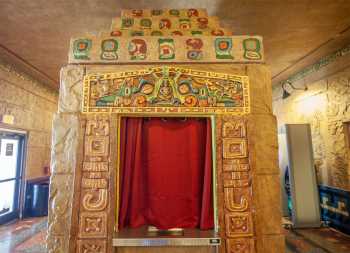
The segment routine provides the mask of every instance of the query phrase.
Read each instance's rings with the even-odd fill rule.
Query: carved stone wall
[[[61,79],[59,103],[59,112],[54,116],[52,136],[51,169],[52,176],[51,176],[49,204],[48,225],[47,248],[49,253],[64,253],[69,252],[69,241],[71,237],[71,224],[74,223],[74,215],[71,214],[74,207],[73,200],[74,189],[76,183],[75,177],[79,167],[80,157],[83,150],[78,150],[79,145],[81,145],[82,139],[81,124],[79,112],[80,105],[79,96],[75,95],[81,93],[81,91],[73,89],[75,84],[82,84],[83,78],[83,72],[84,68],[77,66],[69,66],[61,70]]]
[[[312,137],[316,170],[319,183],[347,190],[350,190],[349,174],[349,157],[348,126],[346,122],[350,122],[350,67],[343,71],[319,81],[312,83],[305,83],[309,88],[307,92],[293,92],[292,96],[282,100],[281,96],[282,92],[280,87],[276,87],[273,92],[273,103],[274,113],[277,117],[279,126],[286,123],[309,123],[311,126]],[[298,85],[303,87],[303,84]]]
[[[44,176],[44,166],[50,167],[51,137],[51,131],[53,114],[57,109],[58,93],[54,89],[50,89],[42,83],[17,70],[15,67],[8,65],[0,59],[0,91],[1,95],[0,102],[0,127],[19,129],[27,131],[28,135],[27,146],[26,166],[24,171],[26,179],[30,179]],[[14,117],[14,123],[10,125],[1,123],[1,115],[6,114]]]
[[[54,128],[52,142],[51,167],[52,171],[50,187],[49,209],[48,226],[48,233],[47,242],[48,252],[53,253],[63,253],[68,252],[69,240],[69,236],[71,229],[73,198],[75,175],[77,160],[79,153],[78,147],[79,139],[80,124],[78,115],[72,114],[56,114],[53,122]]]
[[[48,252],[116,252],[111,245],[116,217],[117,201],[117,142],[118,114],[80,114],[82,94],[81,86],[84,73],[102,72],[119,71],[132,68],[128,66],[66,66],[61,73],[61,90],[59,112],[56,116],[54,124],[53,152],[52,156],[53,172],[50,193]],[[220,253],[278,253],[283,252],[284,242],[280,227],[279,188],[277,156],[276,122],[271,113],[270,77],[265,67],[257,65],[212,65],[195,65],[196,69],[219,71],[226,73],[249,76],[250,87],[251,113],[244,116],[216,115],[217,180],[217,189],[219,232],[224,241],[220,248]],[[144,66],[132,66],[133,70]],[[195,67],[184,65],[180,67]]]

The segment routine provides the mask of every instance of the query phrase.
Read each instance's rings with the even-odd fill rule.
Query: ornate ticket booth
[[[271,79],[268,69],[264,64],[262,40],[260,36],[234,36],[219,25],[216,17],[208,17],[205,10],[197,9],[180,10],[122,10],[122,16],[113,21],[111,32],[85,35],[72,39],[68,65],[61,70],[61,79],[59,107],[53,123],[53,142],[48,233],[47,242],[48,252],[104,253],[109,252],[165,252],[278,253],[284,252],[284,238],[281,233],[281,223],[277,151],[276,122],[271,109]],[[206,119],[210,139],[210,186],[207,190],[210,202],[202,211],[214,210],[208,221],[214,224],[204,229],[196,225],[182,229],[180,234],[152,232],[143,226],[121,226],[121,213],[125,213],[125,202],[136,188],[131,189],[128,195],[122,194],[127,177],[121,142],[129,129],[122,126],[126,118],[163,119]],[[135,177],[140,185],[148,178]],[[178,140],[190,137],[179,135]],[[142,154],[149,149],[140,149]],[[172,199],[166,198],[167,203],[171,203]],[[175,150],[184,147],[171,147]]]

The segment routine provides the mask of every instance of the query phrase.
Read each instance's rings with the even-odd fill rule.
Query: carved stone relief
[[[107,213],[105,212],[81,212],[80,216],[79,235],[80,238],[97,238],[101,237],[103,238],[107,236]]]
[[[90,172],[104,172],[108,171],[108,163],[106,162],[84,162],[83,165],[83,171]]]
[[[228,211],[233,212],[243,212],[248,210],[249,208],[249,202],[251,197],[250,192],[250,188],[246,187],[244,188],[236,188],[238,189],[232,188],[224,188],[225,200],[225,206]]]
[[[223,125],[222,135],[224,138],[229,137],[238,138],[242,138],[246,137],[246,133],[245,126],[243,121],[237,123],[229,122],[225,122]]]
[[[224,187],[236,187],[234,188],[241,187],[246,187],[250,185],[251,183],[250,177],[250,173],[248,172],[242,171],[244,172],[229,172],[225,173],[223,178],[224,182]]]
[[[81,108],[82,94],[83,84],[84,68],[80,66],[66,66],[61,70],[61,74],[60,79],[61,80],[60,87],[59,97],[58,110],[60,112],[79,112]]]
[[[229,213],[225,215],[226,225],[226,232],[228,237],[239,237],[252,236],[252,219],[251,214],[246,212],[247,213]]]
[[[57,174],[71,174],[75,168],[76,162],[76,151],[78,143],[78,128],[79,124],[78,117],[74,116],[66,115],[64,116],[56,114],[53,120],[53,124],[56,126],[54,132],[53,130],[51,161],[52,159],[51,167],[52,173]]]
[[[102,253],[106,252],[107,248],[106,243],[107,245],[106,240],[78,240],[77,244],[78,246],[78,253]]]
[[[233,138],[224,138],[223,141],[223,157],[226,158],[243,158],[247,156],[247,144],[245,139]]]
[[[66,237],[64,236],[49,236],[47,239],[47,245],[48,253],[66,253],[68,250],[68,241]]]
[[[109,134],[109,124],[108,120],[104,119],[102,119],[100,120],[89,121],[87,122],[86,131],[86,135],[104,136],[108,136]]]
[[[85,148],[85,155],[88,156],[108,156],[109,140],[108,136],[88,136],[86,137]]]
[[[108,190],[106,189],[95,189],[91,190],[85,191],[83,193],[82,204],[85,210],[90,211],[100,211],[104,210],[107,206],[108,202]]]
[[[103,188],[107,188],[108,184],[107,180],[103,178],[83,178],[82,181],[82,188],[98,189]]]
[[[85,129],[84,148],[81,183],[81,191],[79,215],[79,224],[78,241],[76,247],[78,253],[104,253],[108,251],[107,247],[108,227],[110,216],[109,211],[111,186],[109,181],[110,179],[110,172],[108,163],[110,155],[110,120],[108,116],[102,115],[90,115],[85,122]],[[83,239],[89,238],[88,241]]]
[[[241,238],[239,239],[229,239],[226,241],[227,253],[249,253],[254,252],[254,241],[253,239],[245,238]]]
[[[252,205],[251,173],[249,164],[246,127],[243,119],[232,117],[223,117],[222,132],[222,178],[224,190],[224,216],[226,243],[226,253],[255,253],[253,234]]]

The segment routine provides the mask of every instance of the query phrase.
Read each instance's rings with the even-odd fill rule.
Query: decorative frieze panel
[[[127,36],[119,37],[120,33],[116,31],[111,36],[87,35],[72,39],[70,44],[69,59],[69,63],[111,63],[115,64],[130,63],[167,63],[165,62],[178,63],[194,62],[210,63],[225,62],[229,63],[238,62],[264,62],[264,55],[262,37],[258,36],[200,36],[196,35],[188,36]]]
[[[207,17],[208,15],[207,11],[206,9],[198,8],[190,8],[188,9],[125,9],[121,11],[121,17],[168,17],[170,16],[182,18],[201,17]]]
[[[215,28],[211,28],[193,29],[194,28],[184,30],[174,29],[143,29],[139,30],[133,29],[116,29],[111,32],[107,33],[102,33],[101,36],[106,37],[110,36],[113,37],[126,37],[145,36],[149,37],[150,36],[157,36],[155,37],[164,36],[170,37],[173,36],[193,36],[197,37],[206,36],[232,36],[233,32],[228,29],[220,27]]]
[[[153,68],[144,70],[102,74],[92,74],[85,76],[84,83],[84,91],[83,112],[103,112],[126,113],[144,113],[157,114],[161,113],[176,114],[192,113],[199,114],[219,113],[242,114],[250,113],[249,90],[249,82],[248,77],[231,75],[218,73],[164,66],[164,67]],[[107,152],[108,141],[101,136],[95,136],[86,142],[86,148],[88,155],[98,155]],[[232,156],[237,152],[242,152],[242,157],[245,153],[245,145],[244,141],[236,147],[235,139],[232,139],[232,144],[228,143],[227,154]],[[239,125],[236,129],[232,130],[227,126],[225,132],[230,135],[235,134],[241,136],[246,133],[241,132]],[[236,134],[231,131],[238,131]]]
[[[125,30],[129,29],[142,30],[160,30],[175,29],[180,31],[183,30],[196,29],[198,30],[210,28],[215,29],[220,27],[219,21],[218,17],[213,16],[211,17],[190,17],[186,18],[172,17],[155,17],[151,18],[139,17],[119,17],[115,18],[112,22],[112,31],[117,30]]]

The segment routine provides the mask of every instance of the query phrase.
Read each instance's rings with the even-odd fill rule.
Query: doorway
[[[0,200],[0,225],[8,222],[19,217],[20,209],[20,196],[22,180],[22,176],[24,156],[24,147],[25,135],[20,133],[0,130]]]
[[[121,119],[120,134],[120,174],[119,229],[128,228],[140,228],[145,225],[164,230],[178,228],[198,228],[204,230],[214,229],[214,182],[212,155],[212,122],[210,118],[190,118],[124,117]]]

